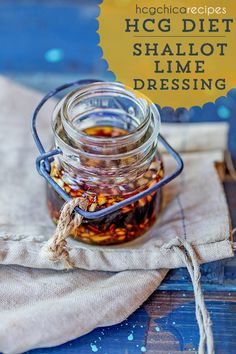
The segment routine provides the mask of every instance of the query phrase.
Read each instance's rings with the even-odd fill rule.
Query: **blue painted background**
[[[99,5],[100,1],[96,0],[78,1],[19,1],[0,1],[0,38],[1,44],[0,71],[10,75],[43,73],[56,74],[71,74],[76,78],[81,75],[88,76],[96,76],[104,78],[115,78],[107,73],[107,63],[103,60],[101,60],[102,50],[98,47],[99,37],[96,31],[98,27],[98,23],[96,19],[99,13]]]

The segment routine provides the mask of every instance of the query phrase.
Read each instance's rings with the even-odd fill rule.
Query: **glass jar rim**
[[[124,142],[140,132],[145,126],[150,118],[150,107],[148,104],[149,99],[145,96],[139,94],[140,97],[137,97],[131,88],[126,86],[121,83],[115,82],[97,82],[86,85],[74,90],[68,94],[65,98],[64,103],[62,107],[62,123],[68,134],[78,140],[82,138],[91,143],[98,141],[107,144],[115,142],[117,143]],[[107,94],[110,96],[122,95],[135,103],[141,109],[144,116],[144,119],[141,124],[138,125],[137,128],[123,135],[118,136],[114,137],[105,137],[95,136],[89,135],[78,129],[74,126],[69,118],[69,110],[74,101],[79,99],[80,100],[88,98],[95,98],[102,93]]]
[[[103,92],[110,93],[110,90],[115,88],[118,92],[125,93],[127,97],[131,99],[140,106],[143,105],[146,110],[146,115],[140,125],[135,129],[127,134],[114,137],[100,137],[89,135],[81,131],[77,130],[76,131],[81,138],[85,138],[88,143],[101,142],[106,144],[115,142],[116,144],[123,143],[144,129],[148,122],[153,122],[153,129],[148,139],[140,146],[132,150],[118,154],[113,155],[101,154],[96,154],[96,158],[108,159],[125,157],[129,157],[138,152],[141,148],[144,149],[153,143],[158,137],[160,129],[160,115],[155,105],[144,95],[138,92],[138,94],[132,89],[120,83],[114,82],[98,82],[86,85],[85,85],[72,91],[67,95],[56,105],[52,121],[52,128],[56,137],[56,140],[60,142],[60,148],[63,146],[76,154],[77,153],[81,153],[86,157],[90,158],[95,156],[93,153],[82,151],[77,148],[70,145],[61,138],[56,128],[55,118],[58,114],[60,112],[61,125],[65,128],[63,118],[64,109],[67,99],[69,103],[73,103],[74,100],[78,93],[83,97],[87,96],[93,97],[95,88],[103,89],[108,88]],[[69,123],[67,127],[70,131],[71,125]]]

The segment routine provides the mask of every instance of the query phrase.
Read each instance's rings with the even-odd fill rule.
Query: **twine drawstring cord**
[[[78,228],[81,224],[83,217],[73,210],[77,207],[79,207],[84,210],[87,210],[88,202],[86,198],[79,197],[77,198],[73,198],[68,202],[63,205],[57,225],[55,232],[43,248],[43,254],[50,260],[55,262],[59,261],[63,261],[66,268],[71,270],[74,266],[73,262],[70,259],[69,252],[67,246],[67,239],[74,228]]]
[[[211,324],[210,316],[207,310],[205,303],[200,281],[201,274],[200,271],[198,259],[193,247],[186,240],[179,238],[175,238],[168,243],[163,245],[162,249],[168,250],[172,249],[187,268],[193,285],[195,301],[196,317],[198,323],[200,340],[199,341],[198,354],[205,354],[205,346],[207,349],[207,354],[214,354],[214,342]]]

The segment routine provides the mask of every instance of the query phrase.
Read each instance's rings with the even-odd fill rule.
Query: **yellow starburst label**
[[[104,0],[100,6],[99,25],[100,45],[103,51],[103,57],[107,60],[110,70],[114,72],[117,80],[122,82],[136,91],[146,95],[154,102],[163,107],[170,106],[174,108],[183,107],[201,106],[209,101],[214,102],[218,97],[226,95],[228,91],[236,86],[236,45],[235,41],[236,35],[236,0],[217,1],[213,0],[190,0],[186,1],[176,0],[167,1],[161,0]]]

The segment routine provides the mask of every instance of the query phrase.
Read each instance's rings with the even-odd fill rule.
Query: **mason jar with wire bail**
[[[157,109],[144,96],[140,96],[120,83],[102,82],[96,82],[80,87],[66,95],[56,106],[53,113],[52,124],[54,135],[55,147],[60,149],[61,154],[56,156],[51,164],[51,178],[71,197],[83,197],[88,199],[88,211],[93,212],[106,208],[145,190],[163,179],[163,164],[157,148],[160,125],[160,117]],[[70,236],[78,240],[88,243],[102,245],[115,244],[130,241],[144,234],[154,223],[158,216],[161,206],[161,189],[154,192],[105,216],[93,220],[84,218],[80,226],[73,229]],[[54,222],[57,223],[64,200],[51,185],[47,184],[47,204],[50,215]]]

